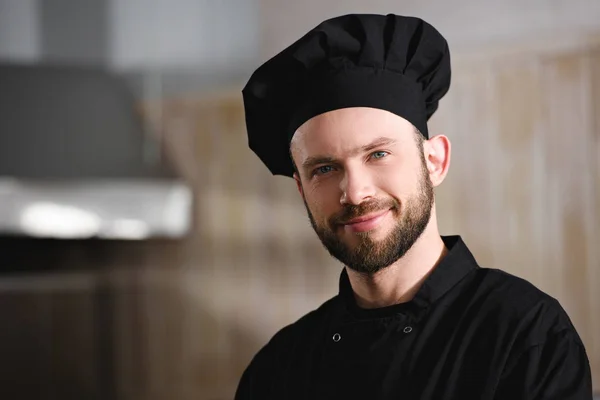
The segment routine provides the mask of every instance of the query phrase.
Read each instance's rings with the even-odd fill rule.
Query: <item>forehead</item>
[[[359,107],[335,110],[315,117],[303,124],[295,133],[291,145],[291,150],[294,157],[305,158],[316,154],[342,156],[381,138],[391,139],[400,144],[413,141],[414,129],[413,125],[405,119],[385,110]]]

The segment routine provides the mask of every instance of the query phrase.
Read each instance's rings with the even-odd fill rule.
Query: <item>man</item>
[[[314,229],[326,249],[345,266],[340,276],[339,294],[293,324],[282,329],[256,355],[241,378],[235,399],[561,399],[591,399],[591,372],[585,349],[572,323],[557,301],[523,280],[498,270],[481,268],[459,236],[441,237],[437,225],[434,188],[442,183],[449,169],[451,151],[450,140],[443,135],[429,136],[427,122],[450,87],[450,59],[446,40],[431,26],[420,19],[391,15],[349,15],[325,21],[258,69],[243,90],[250,146],[273,173],[294,178]]]

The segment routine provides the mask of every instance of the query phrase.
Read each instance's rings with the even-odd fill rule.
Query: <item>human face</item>
[[[306,207],[311,224],[323,244],[330,254],[348,267],[360,273],[373,274],[387,267],[403,257],[418,239],[429,223],[434,199],[433,190],[423,152],[422,141],[415,139],[415,129],[407,120],[386,111],[369,108],[349,108],[333,111],[313,118],[298,129],[292,142],[291,150],[298,172],[296,179]]]

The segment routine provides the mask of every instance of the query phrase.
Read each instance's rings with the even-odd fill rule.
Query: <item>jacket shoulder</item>
[[[575,328],[565,310],[557,299],[546,293],[527,280],[498,269],[481,268],[478,272],[477,283],[478,281],[477,297],[485,306],[487,312],[491,315],[496,315],[503,323],[513,328],[515,332],[520,332],[525,345],[533,345],[542,343],[552,336],[568,333],[572,334],[579,340]]]

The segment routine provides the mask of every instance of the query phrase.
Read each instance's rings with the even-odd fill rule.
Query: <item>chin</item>
[[[357,233],[345,232],[342,233],[342,238],[346,244],[353,248],[360,244],[362,240],[368,238],[371,242],[378,243],[382,242],[388,237],[389,233],[389,229],[381,227],[377,228],[369,231]]]

